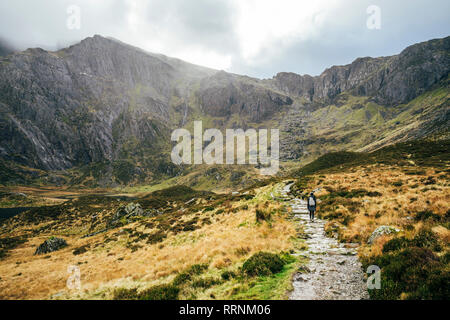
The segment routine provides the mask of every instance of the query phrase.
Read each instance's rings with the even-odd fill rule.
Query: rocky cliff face
[[[294,102],[289,96],[280,94],[261,85],[255,79],[247,79],[222,72],[218,72],[212,76],[204,79],[200,82],[200,88],[196,94],[200,102],[201,109],[207,114],[216,117],[229,117],[235,114],[246,117],[253,122],[257,122],[269,119],[274,114],[282,110],[283,106],[289,106]]]
[[[156,133],[146,128],[148,123],[142,123],[143,116],[147,114],[159,122],[166,117],[167,111],[163,107],[169,98],[171,87],[170,82],[175,76],[171,66],[143,53],[127,48],[107,39],[95,37],[83,41],[77,45],[58,52],[47,52],[41,49],[32,49],[9,56],[1,61],[0,74],[0,96],[1,110],[0,121],[2,142],[0,151],[2,156],[30,166],[53,170],[69,168],[74,165],[112,159],[116,150],[113,128],[121,128],[121,123],[127,120],[135,125],[134,129],[129,128],[122,133],[137,133],[148,138],[156,138]],[[145,85],[146,91],[137,97],[132,96],[136,86],[141,83]]]
[[[356,95],[373,97],[376,102],[383,105],[393,106],[408,102],[420,95],[437,83],[448,76],[450,68],[450,37],[434,40],[414,45],[406,49],[399,55],[381,58],[359,58],[349,65],[343,66],[335,66],[324,71],[320,76],[312,77],[308,75],[302,76],[291,73],[280,73],[267,83],[289,94],[305,98],[310,101],[330,103],[341,93],[349,91]]]
[[[125,159],[137,162],[158,154],[170,152],[170,129],[180,125],[180,115],[198,106],[189,106],[191,96],[196,96],[201,102],[200,108],[208,115],[229,116],[234,113],[241,113],[255,121],[268,118],[284,104],[290,105],[291,99],[258,85],[256,80],[244,82],[245,77],[233,76],[160,55],[148,53],[115,40],[96,36],[84,40],[78,44],[57,52],[48,52],[41,49],[31,49],[5,57],[0,60],[0,155],[2,159],[45,170],[61,170],[92,163],[121,161]],[[177,109],[181,105],[185,107]]]
[[[127,183],[137,177],[152,177],[159,173],[171,175],[180,173],[168,162],[171,130],[202,118],[210,118],[220,126],[233,126],[233,119],[239,119],[239,126],[254,123],[279,127],[283,132],[282,152],[286,159],[299,159],[315,148],[309,146],[320,144],[346,145],[349,141],[356,147],[376,141],[376,137],[354,138],[361,135],[354,130],[367,130],[367,126],[394,119],[403,110],[396,110],[396,105],[405,104],[439,86],[445,88],[438,101],[433,100],[432,105],[448,111],[448,74],[450,67],[450,37],[418,44],[408,48],[397,56],[380,58],[361,58],[349,65],[329,68],[319,77],[303,76],[291,73],[281,73],[269,80],[260,80],[205,68],[160,55],[149,53],[112,39],[95,36],[56,53],[34,48],[0,57],[0,159],[4,162],[52,171],[88,166],[100,163],[105,166],[98,176],[113,176],[120,183]],[[433,127],[432,119],[439,119],[441,127],[448,126],[448,112],[441,112],[434,118],[435,108],[427,108],[427,126]],[[330,109],[329,105],[338,105],[340,109]]]

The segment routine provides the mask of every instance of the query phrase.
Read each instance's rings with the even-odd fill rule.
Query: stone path
[[[303,227],[308,249],[298,254],[309,257],[309,262],[305,269],[295,275],[293,285],[294,289],[290,296],[290,300],[360,300],[369,298],[363,272],[359,261],[356,255],[356,248],[358,247],[353,244],[345,244],[339,243],[336,239],[327,237],[324,228],[326,221],[322,220],[316,218],[315,222],[310,222],[306,201],[288,196],[291,186],[287,184],[281,192],[283,198],[289,198],[289,204],[292,208],[295,218]]]

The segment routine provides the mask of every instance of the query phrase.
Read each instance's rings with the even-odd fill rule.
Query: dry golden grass
[[[43,186],[39,187],[21,186],[12,186],[10,187],[0,186],[0,192],[5,193],[21,193],[26,194],[27,198],[17,199],[12,203],[9,203],[3,199],[0,199],[0,207],[17,207],[21,206],[28,207],[34,207],[56,205],[63,203],[70,199],[76,198],[88,194],[90,195],[95,194],[108,194],[121,195],[119,194],[111,193],[111,190],[99,188],[93,189],[74,189],[67,187],[63,187]],[[132,194],[127,194],[130,196],[135,196]]]
[[[356,212],[351,212],[350,208],[340,204],[335,212],[352,218],[347,225],[341,225],[340,236],[347,241],[361,241],[365,243],[376,228],[383,225],[394,226],[402,229],[402,234],[409,238],[413,237],[425,224],[430,227],[434,227],[433,230],[448,247],[450,236],[450,231],[443,225],[435,226],[436,223],[418,221],[414,219],[417,213],[424,211],[429,211],[441,217],[441,221],[445,221],[445,217],[450,209],[450,187],[448,176],[431,168],[426,169],[422,174],[405,174],[409,172],[417,171],[417,167],[405,168],[399,168],[394,166],[372,165],[352,169],[348,172],[315,175],[308,186],[311,190],[322,186],[321,192],[316,193],[318,197],[330,194],[325,187],[329,186],[335,190],[347,190],[364,189],[371,192],[378,192],[383,195],[376,197],[367,196],[349,199],[358,203]],[[385,242],[389,240],[389,237],[382,237],[370,248],[362,248],[361,250],[370,251],[372,255],[379,255]],[[322,209],[319,203],[318,212]]]
[[[450,230],[446,228],[443,226],[435,226],[437,227],[433,227],[432,230],[435,234],[437,234],[440,239],[445,243],[449,244],[450,242]]]
[[[99,291],[108,294],[111,287],[141,284],[146,285],[163,281],[194,264],[207,263],[213,268],[224,268],[232,265],[259,251],[267,251],[278,252],[291,249],[293,245],[292,238],[296,234],[294,226],[280,215],[274,215],[270,224],[265,222],[260,224],[255,223],[255,205],[250,205],[248,210],[215,215],[211,213],[201,215],[209,217],[212,223],[194,231],[180,233],[176,235],[169,233],[168,237],[161,243],[150,245],[143,242],[139,243],[142,247],[134,252],[126,247],[128,237],[125,233],[115,241],[105,244],[104,239],[116,234],[118,230],[86,239],[72,236],[64,237],[70,246],[48,255],[33,256],[36,247],[47,238],[37,237],[11,251],[9,256],[0,262],[0,299],[42,299],[55,298],[105,298],[105,296],[97,296]],[[82,292],[71,291],[66,288],[66,281],[70,275],[67,270],[69,265],[78,265],[81,272]],[[71,251],[83,245],[90,245],[91,249],[83,254],[75,256]],[[268,210],[277,209],[278,205],[269,204]],[[126,226],[126,228],[139,228],[136,224]]]

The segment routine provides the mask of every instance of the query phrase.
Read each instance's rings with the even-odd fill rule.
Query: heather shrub
[[[270,275],[275,274],[281,271],[286,263],[282,258],[275,254],[263,252],[260,252],[255,254],[246,261],[245,262],[242,267],[242,272],[249,276],[266,276]]]

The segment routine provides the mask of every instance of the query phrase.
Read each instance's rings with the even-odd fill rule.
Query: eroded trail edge
[[[294,289],[290,296],[290,300],[360,300],[369,298],[361,264],[358,260],[356,252],[358,245],[354,244],[344,244],[340,243],[334,238],[327,237],[324,229],[326,221],[322,220],[316,218],[314,222],[310,222],[306,201],[296,198],[292,198],[288,194],[292,185],[290,184],[285,186],[281,193],[282,197],[288,200],[294,214],[294,219],[303,227],[308,249],[298,254],[308,257],[309,261],[306,267],[301,270],[294,276],[293,285]]]

